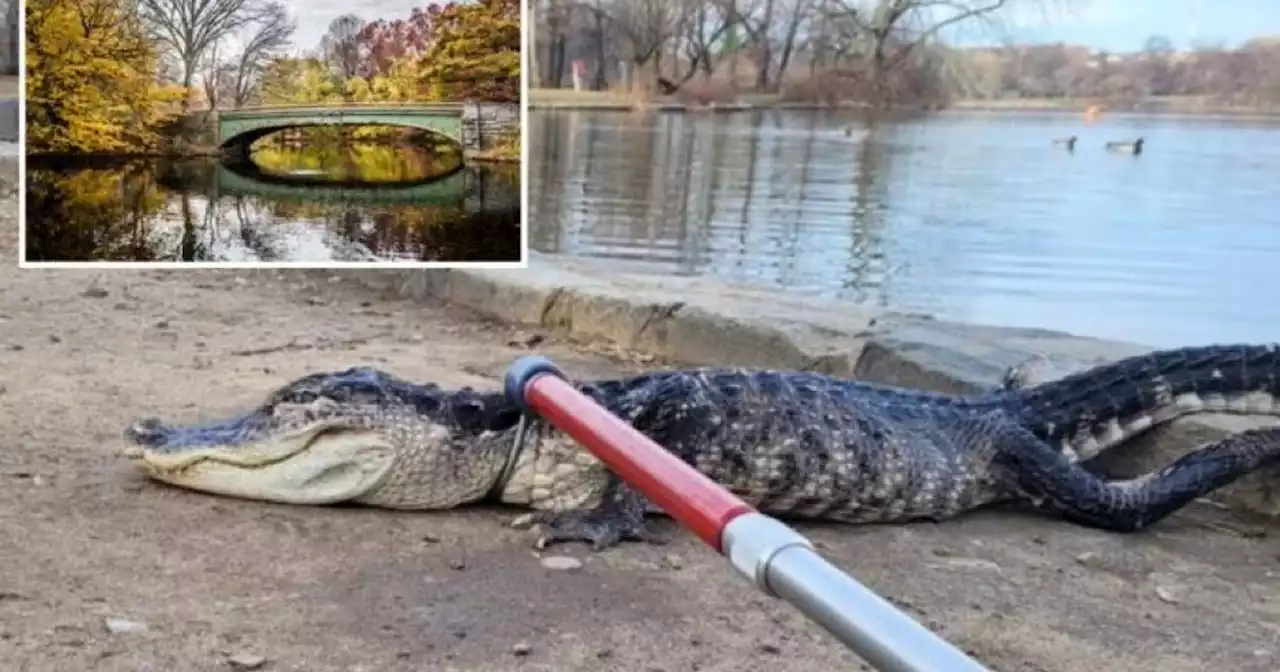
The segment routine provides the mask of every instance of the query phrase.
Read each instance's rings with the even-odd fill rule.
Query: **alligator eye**
[[[318,396],[316,392],[311,390],[290,390],[277,395],[269,401],[269,405],[296,404],[305,404],[314,401]]]
[[[351,399],[353,395],[351,388],[339,387],[332,387],[324,391],[325,397],[339,401],[346,401]]]
[[[522,411],[518,408],[513,407],[503,409],[499,411],[491,417],[486,425],[489,430],[501,430],[508,429],[514,426],[519,422]]]
[[[475,399],[457,400],[451,404],[451,413],[460,426],[470,428],[475,428],[483,425],[483,416],[486,409],[485,405],[482,401]]]

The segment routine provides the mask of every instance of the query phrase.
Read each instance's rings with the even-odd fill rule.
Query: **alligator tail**
[[[1018,435],[1026,429],[1002,430],[1003,446],[996,459],[1011,479],[1009,484],[1014,495],[1039,510],[1086,526],[1120,532],[1136,532],[1162,520],[1194,500],[1232,483],[1244,476],[1280,463],[1280,426],[1245,431],[1215,442],[1206,443],[1164,468],[1127,481],[1109,482],[1087,471],[1079,464],[1030,437]]]
[[[1189,414],[1207,412],[1280,416],[1280,346],[1238,344],[1192,347],[1157,351],[1121,360],[1020,391],[1010,399],[1023,425],[1072,459],[1084,461],[1155,426]]]

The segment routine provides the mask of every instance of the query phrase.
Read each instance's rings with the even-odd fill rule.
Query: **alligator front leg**
[[[650,529],[647,524],[646,515],[649,508],[645,498],[613,474],[609,473],[606,489],[599,505],[590,509],[550,512],[537,516],[543,528],[536,544],[538,548],[543,549],[556,544],[581,541],[589,543],[594,551],[601,551],[617,545],[623,541],[636,541],[654,544],[665,544],[667,540]]]

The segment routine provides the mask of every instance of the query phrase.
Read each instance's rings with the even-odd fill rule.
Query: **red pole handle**
[[[521,406],[536,413],[583,445],[617,475],[718,552],[723,554],[722,533],[728,523],[742,514],[753,512],[753,508],[577,390],[546,359],[526,357],[516,363],[508,373],[507,390],[509,395],[516,394]]]

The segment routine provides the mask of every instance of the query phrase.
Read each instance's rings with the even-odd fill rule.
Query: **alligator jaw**
[[[214,494],[293,504],[329,504],[356,500],[377,487],[396,459],[394,447],[376,430],[342,426],[320,421],[286,432],[243,435],[230,430],[253,421],[253,415],[231,421],[184,427],[169,427],[152,420],[138,422],[125,433],[130,444],[121,452],[153,479],[173,485]]]

